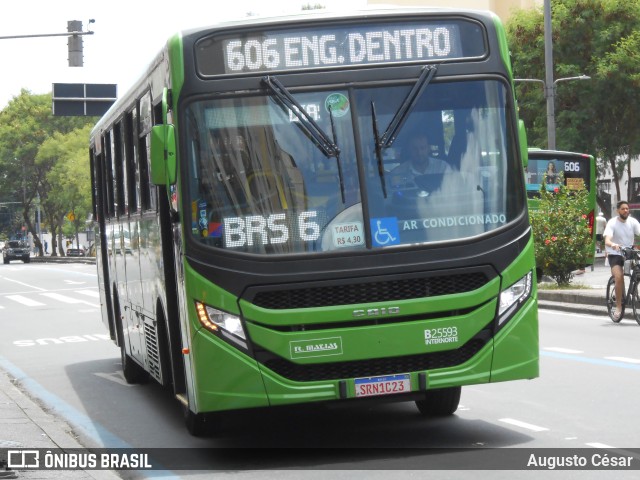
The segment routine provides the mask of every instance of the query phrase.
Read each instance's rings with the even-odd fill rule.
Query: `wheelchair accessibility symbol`
[[[384,218],[379,218],[371,219],[371,225],[372,239],[373,246],[386,246],[395,245],[400,243],[400,237],[398,229],[397,219],[394,217],[386,217]]]

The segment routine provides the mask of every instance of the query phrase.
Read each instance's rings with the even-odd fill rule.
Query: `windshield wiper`
[[[377,148],[384,149],[391,147],[407,118],[409,113],[415,105],[418,98],[433,78],[437,70],[437,66],[424,66],[422,72],[418,79],[393,118],[386,130],[377,142]]]
[[[329,110],[333,141],[310,115],[306,111],[303,107],[277,78],[270,76],[265,76],[261,80],[276,96],[282,106],[292,112],[298,119],[298,125],[304,132],[323,153],[328,158],[335,157],[337,163],[338,173],[342,202],[345,203],[345,194],[344,181],[340,158],[340,150],[337,144],[336,132],[331,107]]]
[[[291,94],[277,78],[270,76],[264,76],[262,81],[275,95],[280,102],[282,106],[292,112],[299,120],[298,124],[313,141],[327,158],[339,156],[339,148],[334,142],[305,110],[302,106]]]
[[[377,117],[375,108],[375,104],[372,100],[371,105],[372,129],[373,129],[375,144],[375,150],[377,162],[378,171],[381,183],[384,198],[387,198],[387,194],[386,187],[384,167],[383,161],[382,148],[377,123]]]
[[[328,107],[332,132],[332,137],[333,135],[335,149],[336,149],[335,154],[337,164],[338,172],[339,183],[341,191],[341,195],[342,203],[346,204],[343,173],[340,158],[340,150],[335,144],[337,144],[337,135],[333,116],[332,109],[333,111],[331,104]]]

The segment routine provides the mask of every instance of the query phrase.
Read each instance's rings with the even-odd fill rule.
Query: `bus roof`
[[[574,152],[558,150],[554,150],[542,149],[535,147],[529,147],[528,150],[529,155],[533,154],[544,157],[559,156],[559,155],[572,156],[582,156],[586,158],[592,157],[592,155],[584,153],[578,152]]]
[[[332,11],[310,10],[294,14],[282,15],[249,17],[236,20],[231,20],[187,29],[177,33],[185,36],[210,30],[222,29],[255,25],[275,25],[283,23],[296,23],[302,21],[338,18],[343,19],[354,19],[361,20],[367,17],[390,16],[404,16],[425,13],[448,15],[466,15],[490,18],[498,18],[496,14],[488,10],[436,7],[404,7],[384,6],[380,5],[365,7],[350,11]]]

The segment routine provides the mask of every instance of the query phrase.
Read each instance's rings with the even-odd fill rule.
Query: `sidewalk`
[[[114,472],[106,470],[36,470],[24,469],[16,470],[8,469],[6,456],[2,453],[8,449],[61,449],[84,448],[76,441],[70,426],[60,419],[46,412],[17,387],[12,382],[10,377],[5,371],[0,369],[0,479],[21,479],[56,480],[62,478],[76,480],[114,480],[122,478]]]
[[[594,265],[593,270],[588,267],[584,274],[574,276],[572,284],[580,288],[557,290],[547,290],[539,284],[538,293],[539,309],[551,309],[579,313],[583,313],[607,317],[606,300],[606,286],[611,275],[609,267],[604,265],[604,257],[598,256]],[[624,319],[633,319],[633,314],[630,308],[626,310]]]

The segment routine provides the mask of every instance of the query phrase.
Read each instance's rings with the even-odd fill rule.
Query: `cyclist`
[[[604,231],[605,244],[612,275],[615,280],[616,309],[613,315],[613,320],[616,321],[620,320],[622,309],[622,303],[624,296],[624,257],[621,253],[621,248],[626,247],[633,247],[635,235],[640,235],[640,223],[634,218],[630,216],[629,205],[627,201],[620,201],[616,204],[618,216],[612,218],[608,221]]]

